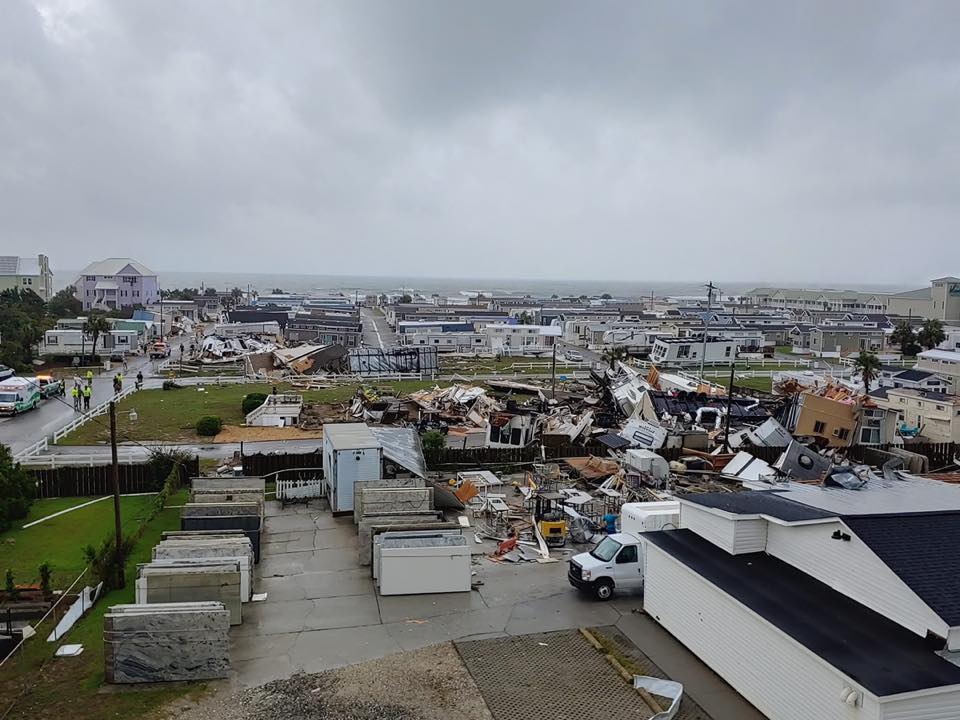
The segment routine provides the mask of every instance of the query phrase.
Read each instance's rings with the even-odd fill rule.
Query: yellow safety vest
[[[75,399],[79,397],[79,391],[77,387],[72,388],[72,395]]]

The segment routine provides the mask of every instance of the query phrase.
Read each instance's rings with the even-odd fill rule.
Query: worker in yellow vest
[[[83,397],[83,403],[84,411],[86,412],[90,410],[90,407],[92,395],[92,386],[88,384],[84,387],[82,391]]]
[[[73,403],[75,411],[80,411],[80,390],[77,384],[74,384],[72,388],[71,393],[73,399]]]
[[[93,379],[94,376],[93,371],[88,369],[86,373],[86,377],[87,385],[92,385]]]

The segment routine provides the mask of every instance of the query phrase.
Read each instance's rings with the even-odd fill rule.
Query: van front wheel
[[[608,579],[601,579],[596,582],[594,589],[594,594],[597,600],[606,601],[612,597],[614,587],[612,582]]]

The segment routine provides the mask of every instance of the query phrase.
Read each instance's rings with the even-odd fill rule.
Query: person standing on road
[[[94,375],[92,370],[88,369],[86,373],[86,379],[87,385],[92,385]]]
[[[143,382],[143,376],[142,371],[138,371],[138,373],[136,377],[136,389],[139,390],[141,389]]]
[[[92,389],[91,385],[84,386],[82,391],[84,412],[90,411],[90,406],[92,394]]]
[[[71,395],[73,399],[74,411],[80,411],[80,391],[78,383],[74,383],[71,391]]]

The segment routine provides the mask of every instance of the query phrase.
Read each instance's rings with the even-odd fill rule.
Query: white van
[[[10,377],[0,383],[0,415],[15,415],[36,408],[41,400],[40,384],[34,379],[15,377]]]

